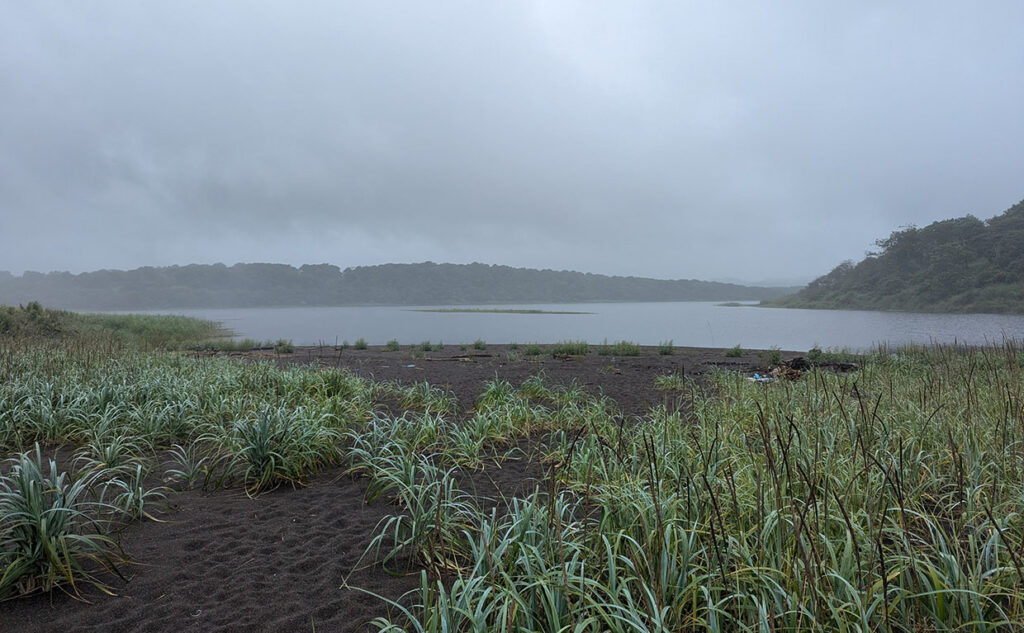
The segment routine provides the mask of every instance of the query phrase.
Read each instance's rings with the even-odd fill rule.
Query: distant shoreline
[[[20,278],[0,270],[0,303],[16,305],[35,300],[44,306],[82,311],[117,310],[199,309],[312,306],[342,307],[398,305],[412,307],[577,303],[765,300],[797,292],[798,287],[757,287],[689,279],[669,280],[511,267],[485,264],[439,264],[424,262],[416,264],[387,264],[342,269],[332,264],[293,266],[285,264],[256,263],[231,265],[207,264],[70,273],[25,271]]]
[[[564,311],[533,309],[509,309],[495,308],[491,309],[479,308],[439,308],[435,309],[409,309],[404,311],[416,312],[435,313],[479,313],[512,314],[543,315],[578,315],[595,314],[594,312],[576,311]]]

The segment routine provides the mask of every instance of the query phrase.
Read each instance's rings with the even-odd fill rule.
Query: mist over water
[[[409,346],[426,340],[459,345],[480,339],[490,343],[551,343],[568,340],[584,340],[593,344],[625,340],[652,346],[671,339],[676,346],[770,348],[803,351],[815,346],[863,351],[880,344],[960,343],[973,345],[1002,342],[1006,337],[1024,340],[1024,316],[970,314],[966,315],[758,308],[750,306],[731,307],[706,302],[668,302],[660,303],[606,303],[484,306],[480,309],[516,309],[587,312],[583,314],[534,314],[439,312],[416,311],[445,306],[399,307],[342,307],[186,310],[172,312],[221,322],[239,337],[263,340],[290,339],[297,345],[333,345],[362,338],[374,346],[394,339]]]

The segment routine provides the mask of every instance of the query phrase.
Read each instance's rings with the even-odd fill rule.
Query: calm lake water
[[[866,350],[878,344],[943,343],[981,344],[1004,341],[1004,336],[1024,341],[1024,316],[998,315],[962,315],[758,308],[751,305],[732,307],[702,302],[661,302],[657,303],[602,303],[537,305],[476,306],[483,309],[516,309],[587,312],[580,314],[445,313],[415,311],[446,306],[400,307],[340,307],[188,310],[162,311],[221,322],[239,337],[261,340],[291,339],[296,345],[334,344],[364,338],[369,344],[382,344],[394,338],[404,345],[427,341],[457,344],[482,340],[493,343],[551,343],[567,340],[584,340],[590,343],[625,340],[652,346],[671,339],[676,346],[769,348],[775,346],[788,350],[807,350],[813,346]]]

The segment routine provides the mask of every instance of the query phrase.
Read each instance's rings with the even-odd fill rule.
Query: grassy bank
[[[56,342],[93,344],[102,341],[148,349],[177,349],[224,337],[228,334],[219,323],[172,315],[102,314],[84,314],[44,308],[37,302],[31,302],[23,307],[0,306],[0,341]]]

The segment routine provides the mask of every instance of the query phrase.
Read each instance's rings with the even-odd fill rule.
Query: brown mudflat
[[[365,502],[365,482],[344,475],[342,466],[323,473],[303,489],[281,488],[251,499],[238,489],[204,492],[196,490],[173,493],[161,522],[141,521],[127,527],[121,543],[132,562],[122,568],[127,581],[112,578],[113,597],[91,589],[82,592],[88,603],[59,592],[0,602],[0,630],[23,633],[69,631],[138,632],[363,631],[370,619],[388,613],[387,603],[347,585],[395,599],[419,584],[419,572],[399,563],[398,569],[384,570],[363,555],[380,520],[399,509],[384,500]],[[698,379],[714,365],[752,373],[763,363],[755,352],[731,359],[718,349],[675,348],[672,355],[659,355],[656,348],[644,348],[639,356],[598,355],[594,349],[584,356],[554,358],[550,353],[528,357],[522,348],[492,345],[480,350],[450,345],[430,353],[407,347],[390,353],[378,347],[363,350],[310,347],[277,356],[268,351],[249,352],[247,358],[267,357],[279,363],[346,368],[364,377],[406,383],[427,382],[455,393],[462,413],[469,411],[486,383],[498,377],[517,386],[525,379],[543,371],[547,386],[572,384],[614,400],[625,416],[642,415],[653,405],[679,405],[653,386],[656,376],[679,372]],[[529,489],[543,476],[540,467],[523,458],[482,473],[466,473],[463,488],[484,496],[513,495]]]

